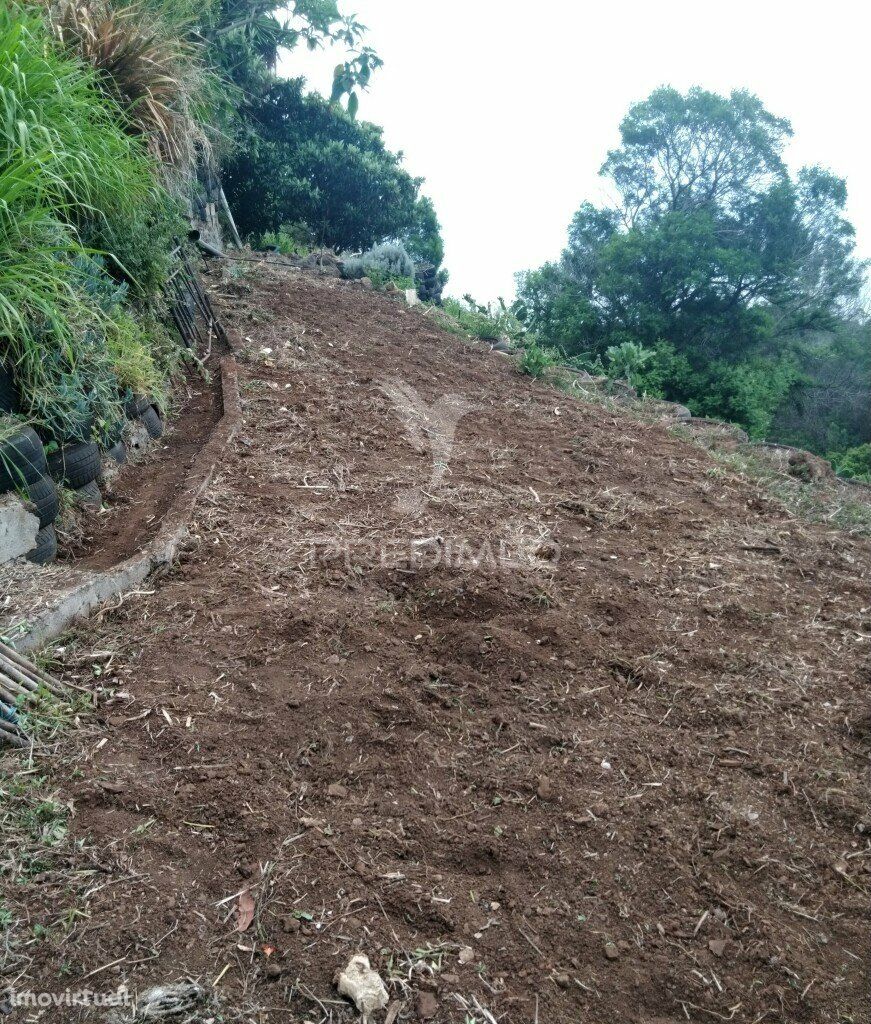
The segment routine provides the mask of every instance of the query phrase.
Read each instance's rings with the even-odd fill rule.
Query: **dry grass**
[[[64,46],[76,52],[99,72],[101,85],[127,114],[133,131],[145,137],[154,153],[161,161],[187,167],[193,164],[197,145],[205,144],[203,133],[190,113],[191,95],[196,86],[192,76],[197,66],[195,52],[190,44],[165,28],[157,16],[136,4],[114,8],[99,0],[54,0],[49,9],[50,23],[55,35]]]

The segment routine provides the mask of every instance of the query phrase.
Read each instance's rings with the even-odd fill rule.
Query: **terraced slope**
[[[95,718],[86,717],[48,765],[48,785],[71,809],[72,847],[40,877],[20,869],[5,901],[18,921],[9,961],[29,986],[69,984],[98,969],[108,989],[123,980],[136,990],[190,976],[217,988],[223,1020],[307,1021],[356,1019],[332,986],[333,972],[362,950],[390,986],[393,1020],[491,1022],[868,1021],[870,824],[867,790],[871,549],[866,541],[791,518],[781,506],[666,429],[609,413],[518,375],[511,361],[439,329],[417,311],[342,283],[263,269],[244,279],[224,306],[239,340],[245,424],[199,511],[192,550],[175,570],[95,619],[63,648],[67,679],[108,688]],[[35,924],[54,924],[47,938],[24,945]]]

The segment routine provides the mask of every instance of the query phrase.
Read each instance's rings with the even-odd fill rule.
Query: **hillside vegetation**
[[[280,4],[251,0],[191,4],[155,0],[129,5],[111,0],[13,1],[0,10],[0,365],[5,390],[0,412],[0,446],[27,422],[35,425],[49,452],[72,441],[114,443],[128,398],[148,394],[164,408],[183,351],[168,318],[163,292],[176,239],[184,237],[205,176],[222,171],[241,226],[255,242],[361,251],[387,239],[402,241],[436,279],[443,251],[433,205],[381,140],[380,129],[355,119],[359,93],[381,61],[361,40],[363,28],[328,2],[292,4],[291,28]],[[282,81],[274,72],[278,53],[301,43],[316,47],[338,41],[351,52],[336,72],[336,87],[330,101],[302,94],[302,81]]]
[[[45,1023],[310,1024],[857,1024],[868,1019],[870,812],[867,797],[871,612],[871,333],[843,179],[819,166],[791,172],[783,158],[791,127],[748,92],[659,89],[630,109],[603,167],[612,201],[579,207],[560,258],[519,275],[517,300],[443,297],[445,252],[435,205],[360,108],[381,61],[358,19],[325,0],[12,0],[0,8],[0,488],[5,508],[39,532],[5,560],[0,575],[0,635],[22,647],[50,633],[72,608],[95,610],[31,655],[69,687],[21,689],[0,675],[0,1010]],[[224,326],[193,352],[174,331],[166,278],[196,243],[213,258],[197,267]],[[338,47],[330,97],[276,71],[297,47]],[[376,1007],[347,999],[339,974],[359,954],[369,958]],[[58,552],[54,521],[89,487],[98,507],[77,508],[57,566],[34,568]],[[147,453],[106,482],[106,457],[137,429]],[[229,241],[224,252],[188,230],[219,211]],[[104,1012],[63,1002],[111,991],[124,1003]],[[176,395],[178,412],[164,441],[161,415]],[[760,440],[808,446],[826,459]],[[3,673],[23,674],[7,649]]]
[[[631,108],[620,126],[622,145],[608,154],[601,170],[615,199],[611,206],[582,205],[570,224],[567,246],[559,260],[519,276],[519,294],[527,324],[544,343],[554,345],[591,371],[615,368],[647,393],[685,403],[698,415],[719,417],[743,425],[754,438],[768,437],[830,455],[840,470],[858,476],[871,474],[871,326],[859,300],[867,267],[855,257],[854,230],[845,217],[846,183],[818,165],[790,174],[782,155],[792,132],[789,122],[770,113],[754,95],[739,91],[725,97],[696,88],[685,94],[664,87]]]

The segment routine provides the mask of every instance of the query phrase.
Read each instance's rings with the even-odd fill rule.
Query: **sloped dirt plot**
[[[314,1021],[355,1017],[331,987],[334,971],[362,950],[388,983],[399,1021],[860,1021],[868,1019],[869,812],[863,776],[867,766],[871,556],[867,543],[796,522],[767,498],[661,428],[611,416],[518,376],[509,361],[431,327],[418,313],[349,287],[269,270],[226,312],[249,351],[241,370],[245,424],[198,516],[199,546],[174,572],[93,623],[64,647],[67,679],[108,688],[97,713],[48,769],[81,847],[40,878],[20,873],[6,903],[22,921],[11,948],[23,986],[57,988],[98,969],[107,989],[125,979],[134,990],[189,976],[217,985],[225,1019]],[[461,406],[458,395],[472,407],[459,421],[440,484],[430,451]],[[25,946],[34,924],[53,925]],[[417,395],[431,408],[412,420]]]

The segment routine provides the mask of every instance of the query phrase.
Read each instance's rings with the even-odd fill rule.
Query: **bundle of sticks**
[[[63,697],[66,691],[61,683],[40,669],[13,648],[0,641],[0,747],[7,746],[22,748],[30,747],[30,741],[19,720],[18,708],[23,701],[36,699],[44,691],[56,697]]]

